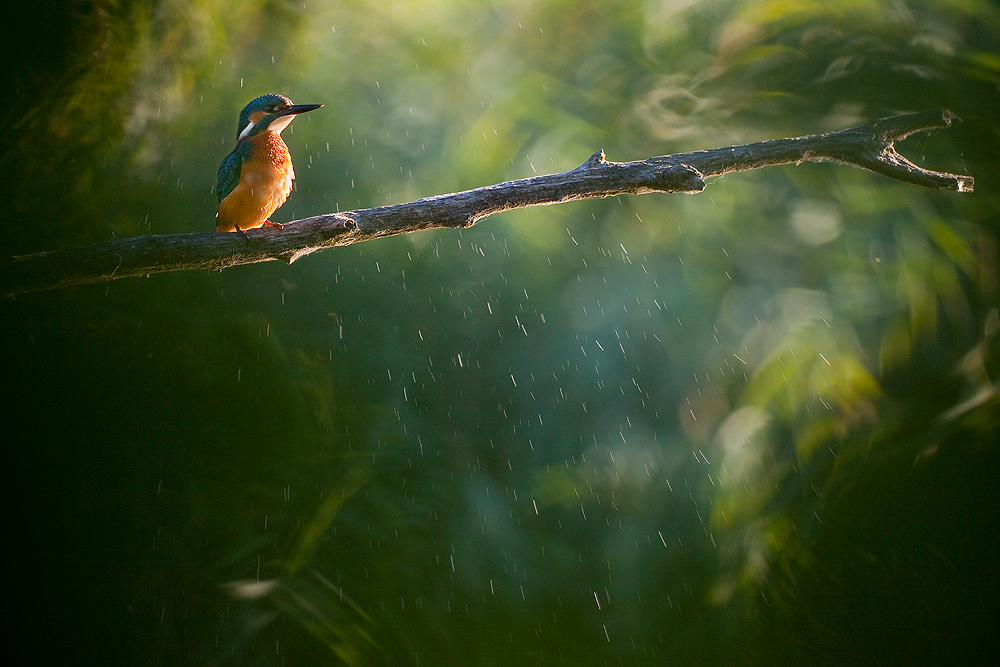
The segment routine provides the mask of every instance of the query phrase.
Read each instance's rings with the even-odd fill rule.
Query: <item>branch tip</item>
[[[957,192],[970,192],[974,191],[974,178],[970,176],[958,175],[957,174],[955,188]]]

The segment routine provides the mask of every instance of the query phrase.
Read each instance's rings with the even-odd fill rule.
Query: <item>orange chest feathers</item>
[[[276,132],[266,132],[252,139],[248,158],[241,164],[239,183],[219,205],[217,231],[234,231],[236,226],[242,229],[253,229],[264,225],[277,208],[283,204],[291,190],[294,173],[290,154],[287,147]]]

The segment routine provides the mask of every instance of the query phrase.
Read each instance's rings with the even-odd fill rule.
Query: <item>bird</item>
[[[322,104],[293,104],[286,96],[270,93],[256,98],[245,106],[239,115],[236,147],[220,164],[216,189],[219,202],[216,233],[239,232],[248,238],[246,230],[267,226],[281,228],[280,224],[269,220],[270,216],[284,203],[292,187],[294,173],[290,153],[279,134],[297,115],[320,108]]]

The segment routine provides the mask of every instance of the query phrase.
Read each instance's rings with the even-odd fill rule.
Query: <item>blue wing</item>
[[[222,162],[218,171],[217,194],[219,203],[233,191],[239,182],[244,161],[249,158],[250,148],[249,143],[242,140]]]

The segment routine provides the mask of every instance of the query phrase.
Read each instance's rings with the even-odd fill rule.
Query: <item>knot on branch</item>
[[[690,194],[700,193],[705,187],[704,175],[697,169],[687,164],[676,164],[674,165],[657,167],[654,172],[654,177],[659,185],[658,189],[668,193],[674,193],[678,192]]]

